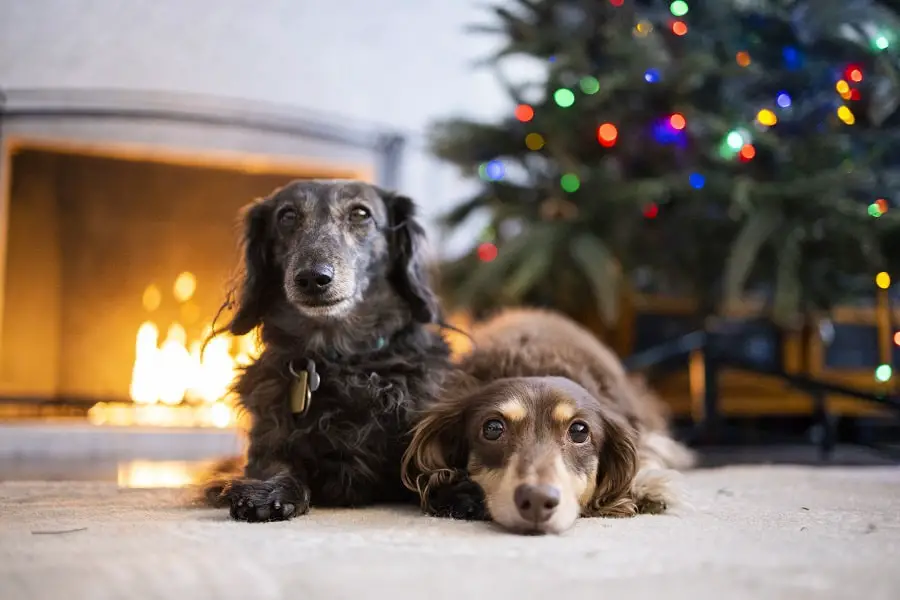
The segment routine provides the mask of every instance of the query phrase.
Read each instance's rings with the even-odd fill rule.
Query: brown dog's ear
[[[465,439],[465,427],[464,404],[461,400],[445,400],[434,403],[426,409],[412,431],[412,439],[403,456],[401,466],[401,476],[403,484],[412,491],[417,492],[424,508],[430,490],[450,481],[462,470],[466,468],[468,451]]]
[[[429,280],[427,259],[425,230],[415,217],[415,203],[408,197],[378,189],[379,193],[386,205],[389,216],[389,242],[392,266],[389,276],[390,280],[399,294],[410,305],[415,320],[425,323],[437,322],[440,318],[440,307]]]
[[[616,412],[604,410],[603,418],[604,428],[604,437],[599,456],[596,487],[586,511],[590,516],[611,516],[615,517],[632,516],[637,512],[632,493],[632,485],[638,469],[637,432],[626,420]]]
[[[270,206],[258,200],[245,209],[243,220],[243,278],[238,286],[236,304],[233,317],[226,329],[236,336],[240,336],[250,332],[261,322],[271,290],[270,285],[277,279],[275,266],[272,260],[269,236],[269,218]]]

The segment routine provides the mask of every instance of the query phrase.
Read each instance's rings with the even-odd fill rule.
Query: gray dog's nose
[[[328,265],[314,265],[309,269],[298,272],[295,278],[296,285],[303,291],[313,293],[323,292],[329,286],[332,281],[334,276],[334,269]]]
[[[561,494],[559,488],[548,485],[541,485],[521,484],[514,490],[514,501],[521,516],[526,520],[532,523],[544,522],[550,519],[560,502]]]

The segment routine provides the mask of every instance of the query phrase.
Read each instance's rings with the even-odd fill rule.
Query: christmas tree
[[[446,302],[479,312],[516,304],[552,306],[580,318],[593,310],[611,324],[617,319],[620,300],[629,289],[652,289],[696,298],[701,316],[718,313],[743,298],[762,297],[766,313],[780,323],[796,323],[798,317],[874,291],[876,274],[900,273],[900,206],[896,205],[900,87],[900,3],[859,0],[518,0],[491,8],[493,22],[473,28],[480,34],[503,36],[505,45],[488,63],[496,66],[512,55],[532,56],[546,64],[545,78],[538,83],[506,83],[511,99],[509,117],[493,124],[453,118],[437,124],[432,135],[433,152],[480,180],[479,191],[444,216],[445,227],[457,228],[479,213],[490,222],[467,254],[441,267]]]

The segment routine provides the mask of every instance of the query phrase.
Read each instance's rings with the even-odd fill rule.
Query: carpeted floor
[[[778,466],[735,466],[694,472],[685,476],[694,506],[681,514],[620,520],[581,520],[569,534],[557,537],[520,537],[498,532],[488,524],[442,521],[419,516],[415,510],[388,508],[352,511],[318,511],[288,523],[252,525],[229,522],[223,512],[181,508],[179,490],[119,490],[113,483],[0,483],[0,596],[4,599],[243,599],[451,599],[551,598],[737,600],[745,598],[800,600],[804,598],[866,600],[900,598],[900,467],[825,468]]]

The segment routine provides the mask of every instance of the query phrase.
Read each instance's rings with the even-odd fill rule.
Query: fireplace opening
[[[235,424],[227,390],[236,369],[259,351],[254,334],[237,340],[221,335],[208,344],[201,358],[200,349],[239,260],[239,210],[249,202],[294,178],[331,177],[361,177],[356,173],[337,170],[265,169],[260,161],[234,163],[169,160],[161,157],[118,156],[115,151],[81,152],[19,145],[7,158],[8,177],[5,258],[0,329],[0,396],[8,403],[91,407],[87,416],[97,424],[157,424],[225,427]]]

